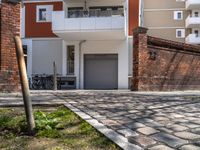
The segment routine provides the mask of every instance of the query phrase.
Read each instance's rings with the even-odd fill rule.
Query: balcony
[[[186,43],[191,44],[200,44],[200,35],[194,34],[189,34],[186,38]]]
[[[125,18],[122,10],[121,13],[119,10],[115,11],[103,11],[99,10],[89,11],[83,11],[77,10],[79,11],[68,11],[67,13],[64,11],[54,11],[52,15],[52,29],[54,33],[65,40],[120,40],[125,39]]]
[[[186,9],[190,10],[193,9],[199,9],[200,7],[200,0],[187,0],[186,3]]]
[[[186,20],[186,28],[200,28],[200,17],[193,17],[189,16]]]

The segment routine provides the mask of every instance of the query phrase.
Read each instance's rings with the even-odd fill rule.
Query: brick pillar
[[[132,75],[133,73],[132,80],[132,85],[131,89],[132,91],[136,91],[140,90],[142,85],[140,85],[140,79],[142,76],[142,62],[146,60],[148,60],[147,46],[147,34],[148,28],[138,27],[133,30],[133,66]]]
[[[10,3],[5,0],[3,0],[1,4],[1,8],[0,19],[1,23],[0,32],[0,91],[9,92],[18,91],[20,86],[19,85],[18,64],[17,66],[15,47],[13,36],[20,35],[20,4],[16,4]]]

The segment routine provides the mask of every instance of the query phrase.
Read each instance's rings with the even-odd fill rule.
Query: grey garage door
[[[87,89],[117,89],[118,87],[118,55],[116,54],[112,54],[106,55],[108,54],[103,55],[99,54],[86,54],[88,55],[84,55],[84,88]]]

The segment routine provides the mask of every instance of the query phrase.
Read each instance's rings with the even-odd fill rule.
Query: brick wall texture
[[[4,0],[0,5],[0,25],[1,23],[0,30],[0,92],[9,92],[18,91],[20,87],[19,86],[19,82],[18,67],[16,57],[15,46],[13,37],[17,35],[20,35],[20,4],[14,4],[8,3]]]
[[[148,36],[147,34],[147,29],[140,27],[134,30],[133,57],[133,72],[132,85],[131,89],[135,91],[161,91],[182,90],[200,90],[200,46],[196,46],[167,40],[162,39]]]

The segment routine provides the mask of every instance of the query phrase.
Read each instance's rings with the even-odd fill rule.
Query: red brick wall
[[[10,3],[6,3],[6,1],[4,1],[1,5],[1,13],[0,17],[1,21],[0,46],[1,44],[0,55],[1,59],[0,60],[0,91],[4,91],[8,92],[15,91],[19,90],[19,84],[18,67],[16,59],[15,46],[14,42],[13,37],[20,34],[20,4],[15,5]]]
[[[200,90],[200,46],[194,46],[186,44],[147,36],[146,31],[148,30],[144,28],[139,28],[134,31],[134,35],[133,66],[133,71],[132,90],[145,91],[160,91],[181,90]]]

